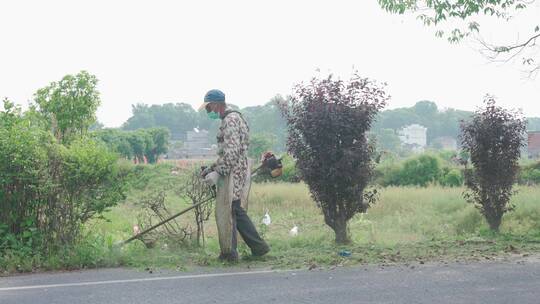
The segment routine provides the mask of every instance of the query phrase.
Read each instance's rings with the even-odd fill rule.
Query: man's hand
[[[214,171],[211,167],[209,167],[203,166],[202,168],[201,166],[201,171],[200,175],[202,178],[206,178],[206,176],[210,173]]]
[[[209,186],[215,186],[217,183],[219,176],[218,172],[212,171],[208,173],[207,173],[204,178],[204,182]]]

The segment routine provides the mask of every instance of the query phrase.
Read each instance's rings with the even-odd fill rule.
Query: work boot
[[[237,263],[238,261],[238,253],[234,252],[230,252],[232,253],[225,254],[221,253],[218,258],[221,261],[225,261],[231,263]]]
[[[270,250],[269,246],[266,243],[264,247],[263,245],[260,249],[258,248],[257,250],[253,249],[252,250],[252,255],[258,257],[263,256],[269,252]]]

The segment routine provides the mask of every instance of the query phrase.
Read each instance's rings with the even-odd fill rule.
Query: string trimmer
[[[212,201],[216,197],[210,197],[210,198],[186,208],[179,212],[160,222],[141,232],[116,245],[120,246],[120,247],[134,240],[139,239],[144,235],[163,225],[172,220],[180,216],[197,207]],[[256,176],[258,171],[263,168],[270,168],[271,176],[275,178],[281,175],[281,167],[282,169],[281,161],[282,157],[276,158],[274,154],[270,152],[266,152],[263,156],[262,164],[255,169],[251,172],[251,177]]]

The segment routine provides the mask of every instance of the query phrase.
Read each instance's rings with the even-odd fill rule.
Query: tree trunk
[[[502,220],[502,214],[492,214],[494,215],[486,216],[486,218],[491,230],[495,232],[499,232],[499,228],[501,224]]]
[[[500,205],[504,205],[502,203],[495,201],[496,202],[491,201],[487,200],[489,201],[483,203],[483,208],[482,212],[485,217],[485,218],[489,225],[490,229],[494,232],[499,232],[499,228],[501,224],[502,220],[502,217],[504,213],[502,210],[498,209],[494,206]]]
[[[333,228],[333,229],[335,233],[335,240],[337,244],[348,244],[351,242],[349,234],[348,225],[347,220],[339,218],[335,220],[335,224]]]

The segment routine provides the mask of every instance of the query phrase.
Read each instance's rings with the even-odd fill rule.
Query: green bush
[[[287,182],[295,183],[300,181],[300,178],[299,173],[296,168],[296,164],[294,160],[289,155],[285,155],[282,159],[283,168],[282,172],[282,176],[278,178],[280,181]]]
[[[426,154],[417,155],[400,162],[395,160],[387,161],[383,162],[376,167],[373,183],[384,187],[391,186],[406,186],[411,185],[424,187],[430,184],[437,184],[448,187],[455,187],[462,186],[464,181],[461,170],[448,161],[440,158],[439,155]],[[448,158],[448,153],[443,157]]]
[[[457,169],[444,168],[443,171],[444,172],[441,176],[439,180],[440,185],[450,187],[458,187],[463,185],[464,180],[463,175],[461,171]]]
[[[393,162],[388,163],[384,163],[376,167],[374,171],[374,176],[373,183],[386,187],[387,186],[397,186],[402,184],[401,179],[402,165]]]
[[[437,182],[442,173],[441,169],[440,160],[435,156],[428,154],[423,154],[407,159],[401,164],[390,163],[381,165],[376,168],[375,182],[383,186],[400,186],[413,185],[425,187],[429,184]]]
[[[531,185],[540,184],[540,162],[536,162],[536,163],[526,166],[522,167],[519,174],[519,182],[520,184],[524,184]]]
[[[254,134],[250,136],[249,150],[248,153],[249,157],[256,159],[260,159],[263,153],[270,151],[275,140],[275,135],[271,134],[264,133],[262,134]]]
[[[6,100],[4,104],[5,112],[0,112],[0,162],[0,202],[1,206],[0,219],[0,254],[7,248],[18,248],[27,247],[32,248],[39,245],[39,236],[36,232],[37,218],[37,213],[44,201],[43,192],[47,192],[47,178],[50,173],[47,166],[48,160],[48,152],[53,144],[53,138],[51,134],[39,128],[29,119],[21,114],[20,109],[14,107],[14,105]]]
[[[401,172],[401,181],[402,185],[415,185],[424,187],[431,183],[436,182],[441,173],[440,162],[438,158],[434,156],[425,154],[405,161],[403,168]]]
[[[117,155],[93,140],[85,138],[71,141],[69,145],[62,144],[53,137],[52,133],[41,128],[30,113],[23,114],[9,102],[4,101],[5,112],[0,112],[0,195],[1,199],[0,228],[0,255],[8,251],[31,254],[42,252],[50,252],[77,241],[81,225],[94,216],[98,215],[124,198],[126,170],[120,170],[117,164]]]
[[[117,165],[117,155],[109,150],[102,144],[92,140],[83,139],[75,142],[65,150],[62,156],[63,162],[62,167],[63,171],[61,183],[64,190],[72,198],[69,203],[71,208],[74,208],[76,219],[82,223],[97,214],[101,213],[118,202],[124,199],[125,184],[121,182],[128,174],[127,168],[122,168]]]

